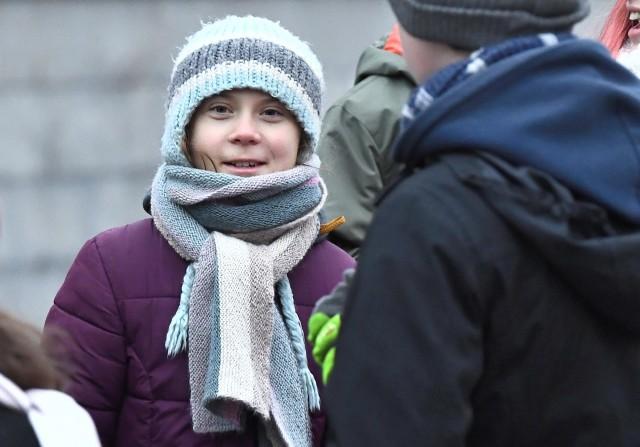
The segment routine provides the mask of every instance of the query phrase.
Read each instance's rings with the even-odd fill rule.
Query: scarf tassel
[[[320,399],[317,384],[307,365],[307,361],[303,330],[298,316],[295,310],[295,306],[289,281],[286,277],[278,282],[278,290],[282,305],[282,310],[286,326],[290,335],[292,342],[297,364],[310,411],[318,411],[320,407]],[[179,306],[170,323],[165,342],[165,346],[169,357],[174,357],[186,348],[187,342],[189,299],[195,274],[195,266],[191,263],[187,268],[183,281]]]
[[[318,388],[315,379],[308,368],[304,336],[301,323],[295,309],[293,295],[288,278],[286,276],[277,283],[278,293],[281,301],[284,320],[291,339],[296,360],[305,393],[307,397],[308,404],[310,411],[318,411],[320,408],[320,400]]]
[[[170,323],[165,342],[165,348],[167,349],[168,357],[174,357],[186,348],[187,344],[188,319],[189,307],[189,300],[195,275],[195,268],[193,262],[187,268],[183,281],[181,292],[180,302],[177,310]]]
[[[315,379],[309,369],[306,367],[301,370],[301,375],[303,376],[303,380],[305,391],[307,395],[308,404],[311,411],[320,411],[320,400],[318,388]]]

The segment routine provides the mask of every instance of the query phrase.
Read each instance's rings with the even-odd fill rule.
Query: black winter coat
[[[443,156],[400,183],[383,201],[364,246],[344,320],[335,369],[328,388],[329,416],[341,446],[640,446],[640,331],[638,295],[640,288],[640,233],[617,227],[599,207],[577,201],[567,189],[548,176],[527,168],[518,169],[497,159],[473,154]]]
[[[569,40],[556,45],[522,52],[496,63],[438,96],[400,137],[393,152],[397,161],[415,169],[384,197],[368,231],[346,307],[333,375],[325,392],[330,420],[341,446],[490,446],[495,447],[640,446],[640,80],[612,60],[607,50],[593,41]]]

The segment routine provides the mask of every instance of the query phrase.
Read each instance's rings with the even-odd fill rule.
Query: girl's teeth
[[[629,16],[629,20],[633,21],[640,20],[640,12],[631,12]]]

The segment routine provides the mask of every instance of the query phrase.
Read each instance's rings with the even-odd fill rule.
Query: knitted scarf
[[[281,172],[246,178],[180,166],[163,164],[159,169],[152,184],[151,207],[155,225],[180,256],[191,262],[184,278],[179,308],[171,323],[167,336],[166,345],[169,355],[175,355],[188,345],[189,373],[193,427],[196,432],[244,431],[247,416],[252,413],[260,416],[269,444],[304,446],[311,445],[309,410],[320,408],[316,383],[308,370],[302,328],[296,313],[287,273],[300,262],[317,237],[320,224],[318,214],[326,196],[326,190],[313,163]]]
[[[401,130],[406,130],[420,114],[426,111],[436,99],[467,79],[483,71],[493,64],[510,57],[531,49],[553,46],[563,41],[574,38],[571,33],[564,33],[556,34],[546,33],[542,34],[520,37],[507,40],[495,45],[481,48],[473,53],[468,58],[447,66],[426,80],[424,84],[415,89],[403,109],[401,123]]]

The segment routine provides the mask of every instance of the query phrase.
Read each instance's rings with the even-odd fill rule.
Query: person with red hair
[[[612,55],[623,65],[635,74],[640,76],[640,45],[640,1],[636,0],[617,0],[603,28],[600,38],[601,42],[609,49]]]

